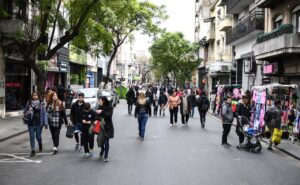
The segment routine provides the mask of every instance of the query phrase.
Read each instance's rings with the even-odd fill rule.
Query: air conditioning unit
[[[228,65],[222,65],[221,68],[221,72],[230,72],[230,69]]]

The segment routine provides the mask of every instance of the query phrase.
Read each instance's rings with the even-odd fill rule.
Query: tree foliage
[[[192,76],[192,71],[196,69],[196,67],[200,64],[200,60],[196,56],[196,52],[198,48],[197,44],[190,43],[190,42],[184,39],[184,35],[178,32],[174,33],[168,33],[168,32],[161,35],[161,37],[157,39],[151,47],[150,50],[152,56],[154,73],[158,79],[163,79],[168,80],[172,77],[174,77],[180,85],[184,84],[186,80],[190,81]]]
[[[101,53],[109,57],[108,66],[106,77],[110,77],[110,69],[119,47],[129,38],[131,37],[134,31],[140,31],[145,34],[149,34],[149,35],[158,33],[162,30],[158,27],[161,21],[167,18],[164,7],[163,6],[159,7],[154,4],[147,1],[131,0],[106,0],[98,3],[95,11],[87,22],[87,26],[82,30],[81,36],[74,40],[74,44],[92,52]],[[105,87],[109,79],[106,78]]]

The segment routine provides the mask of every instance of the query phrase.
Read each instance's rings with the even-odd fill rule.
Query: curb
[[[19,132],[15,134],[5,137],[0,139],[0,142],[2,142],[10,139],[23,134],[29,131],[25,130],[20,132]]]
[[[295,159],[300,161],[300,157],[299,157],[295,155],[290,152],[288,152],[288,151],[277,146],[275,146],[275,148],[288,155],[294,158]],[[218,115],[212,114],[214,113],[209,112],[209,113],[219,119],[221,119]],[[261,141],[265,143],[268,143],[266,140],[261,138]],[[231,125],[235,126],[237,125],[233,124]]]

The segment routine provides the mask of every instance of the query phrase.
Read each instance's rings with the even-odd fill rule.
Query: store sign
[[[263,78],[262,81],[263,84],[270,84],[271,82],[271,78]]]
[[[274,64],[269,64],[265,65],[263,69],[263,73],[267,75],[270,74],[278,74],[278,64],[276,63],[272,63]]]
[[[21,87],[21,83],[17,82],[8,82],[4,85],[7,87],[17,88]]]

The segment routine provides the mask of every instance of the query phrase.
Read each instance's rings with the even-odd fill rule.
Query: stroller
[[[250,122],[248,118],[243,116],[238,116],[238,123],[236,124],[240,124],[240,132],[243,133],[244,137],[244,142],[240,145],[237,146],[237,149],[243,149],[247,151],[255,153],[259,153],[261,150],[261,144],[259,139],[260,135],[259,131],[257,129],[253,128],[250,127]]]

